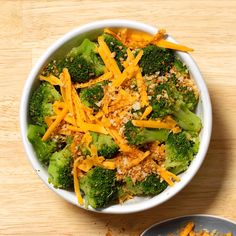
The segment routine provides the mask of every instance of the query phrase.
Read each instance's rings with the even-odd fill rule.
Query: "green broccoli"
[[[119,148],[119,146],[118,146],[110,135],[100,134],[101,133],[90,132],[91,137],[92,135],[92,139],[93,139],[91,144],[95,145],[98,151],[98,155],[107,158],[111,158],[118,152]]]
[[[155,141],[159,141],[162,142],[166,141],[169,133],[169,131],[165,129],[154,129],[140,128],[133,125],[131,121],[128,121],[125,125],[125,129],[124,133],[126,138],[129,143],[129,144],[138,145],[143,145],[143,144]]]
[[[176,57],[174,61],[174,66],[177,72],[181,74],[183,76],[188,76],[189,72],[187,67],[180,59]]]
[[[57,77],[59,77],[62,72],[63,68],[67,67],[68,59],[66,58],[61,58],[59,59],[55,59],[50,61],[44,68],[42,72],[42,75],[45,76],[50,76],[48,75],[52,74]]]
[[[153,174],[152,174],[148,176],[142,181],[137,181],[135,184],[130,177],[128,177],[125,179],[125,183],[122,188],[124,194],[128,193],[129,194],[133,195],[146,196],[153,196],[158,194],[166,189],[168,185],[165,181],[161,181],[159,177]]]
[[[104,92],[103,87],[101,83],[100,83],[93,86],[86,88],[81,89],[79,94],[81,99],[81,102],[85,105],[89,107],[94,109],[96,111],[100,110],[99,109],[98,103],[101,101],[104,95]]]
[[[183,99],[183,101],[186,105],[186,106],[190,111],[194,111],[195,110],[199,100],[199,97],[191,87],[187,86],[178,86],[177,89],[182,95]]]
[[[96,51],[97,44],[93,42],[88,39],[84,39],[80,46],[74,48],[68,53],[66,57],[58,60],[52,60],[44,70],[43,74],[47,75],[51,73],[55,75],[55,76],[59,76],[65,66],[67,68],[70,74],[72,81],[75,82],[83,83],[88,81],[92,78],[101,75],[104,71],[105,67],[101,59]]]
[[[142,70],[142,74],[145,75],[152,75],[158,73],[161,75],[165,75],[171,68],[174,62],[175,58],[174,52],[173,50],[161,48],[157,46],[153,45],[148,45],[150,46],[146,46],[143,50],[143,55],[139,63],[140,66]]]
[[[46,141],[45,142],[41,140],[41,138],[44,134],[46,130],[45,127],[36,125],[29,125],[28,130],[28,138],[30,142],[31,142],[33,146],[37,156],[39,160],[43,165],[48,166],[50,156],[55,152],[57,147],[56,142],[50,140]]]
[[[155,86],[153,94],[151,94],[152,98],[151,99],[151,103],[153,110],[152,114],[152,118],[163,117],[167,115],[172,114],[174,118],[177,122],[180,127],[186,130],[192,131],[199,132],[201,128],[201,121],[199,117],[194,113],[189,110],[183,99],[183,97],[181,93],[176,89],[175,85],[171,79],[172,78],[167,78],[160,83]]]
[[[33,123],[41,126],[45,124],[44,120],[46,116],[50,116],[54,114],[52,106],[54,102],[61,99],[61,95],[59,93],[54,87],[54,86],[47,82],[42,82],[38,88],[34,91],[30,99],[29,106],[29,111],[30,117]]]
[[[79,179],[80,185],[81,190],[84,192],[85,196],[86,204],[89,205],[94,208],[99,208],[105,206],[111,202],[115,197],[116,199],[117,191],[117,187],[116,183],[115,172],[111,170],[100,168],[102,167],[96,167],[87,172],[87,174]]]
[[[155,85],[155,86],[153,90],[153,94],[149,94],[151,95],[151,105],[153,109],[152,115],[152,118],[161,118],[173,113],[175,109],[176,105],[176,101],[181,100],[182,100],[182,96],[181,95],[177,90],[173,82],[172,84],[169,78],[168,82],[167,79],[162,81],[164,82]],[[152,89],[149,90],[148,88],[148,94],[151,90]]]
[[[193,159],[195,154],[198,152],[199,144],[199,139],[197,135],[191,134],[185,131],[176,134],[170,133],[166,142],[166,159],[164,164],[165,168],[176,174],[178,174],[186,170]]]
[[[48,178],[49,183],[52,183],[55,188],[59,188],[69,190],[73,188],[73,176],[71,172],[72,172],[72,162],[73,160],[70,152],[66,146],[64,149],[58,152],[55,152],[50,158],[49,166],[48,168],[49,180]]]
[[[112,36],[107,34],[104,34],[104,40],[108,46],[111,52],[115,54],[114,60],[115,59],[117,63],[117,64],[122,72],[123,69],[123,67],[122,63],[126,60],[127,56],[127,47],[124,45],[122,43]]]
[[[110,135],[107,135],[99,133],[94,132],[90,132],[91,137],[92,135],[92,140],[91,145],[93,145],[96,147],[99,156],[102,156],[109,159],[115,156],[117,153],[119,149],[119,146],[118,146]],[[78,147],[82,154],[86,156],[86,155],[90,155],[90,151],[85,147],[80,145]]]
[[[193,86],[189,85],[188,86],[182,83],[183,79],[186,80],[190,80],[189,73],[189,72],[185,64],[178,58],[176,58],[174,62],[174,67],[178,75],[179,74],[181,77],[181,79],[178,79],[174,74],[173,76],[173,80],[175,84],[176,88],[181,94],[183,98],[183,100],[187,107],[190,111],[194,111],[198,103],[199,97],[197,93],[196,94],[195,89]]]

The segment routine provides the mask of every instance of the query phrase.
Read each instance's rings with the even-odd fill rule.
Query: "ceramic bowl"
[[[42,69],[50,60],[64,55],[73,47],[81,43],[84,38],[88,38],[93,40],[102,33],[104,28],[108,27],[129,28],[145,32],[154,35],[157,31],[156,27],[134,21],[124,20],[105,20],[91,23],[81,26],[66,34],[47,49],[32,69],[26,81],[22,96],[20,110],[20,126],[23,143],[28,157],[34,169],[46,185],[64,199],[80,207],[83,206],[78,205],[75,193],[59,189],[56,189],[48,183],[48,174],[46,169],[42,167],[36,156],[33,148],[27,137],[27,129],[29,122],[28,109],[29,99],[33,90],[39,85],[38,76]],[[205,157],[208,147],[211,135],[212,125],[212,112],[210,99],[207,87],[197,66],[193,59],[188,53],[176,52],[188,67],[191,75],[195,82],[200,92],[200,98],[196,113],[201,117],[203,126],[200,136],[200,142],[201,140],[199,151],[189,167],[188,170],[181,174],[181,181],[177,183],[172,187],[168,187],[165,191],[154,197],[137,197],[124,203],[123,205],[117,204],[101,209],[95,210],[89,207],[88,210],[104,213],[112,213],[116,214],[131,213],[140,211],[154,207],[166,201],[175,195],[189,183],[200,167]],[[167,40],[174,42],[176,42],[169,34]]]

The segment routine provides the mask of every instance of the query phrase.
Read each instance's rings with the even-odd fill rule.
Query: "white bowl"
[[[68,33],[58,40],[50,47],[46,51],[38,61],[31,71],[27,79],[22,96],[20,110],[20,125],[22,138],[27,155],[33,167],[36,172],[46,185],[64,199],[80,207],[85,208],[78,204],[74,192],[56,189],[48,183],[48,175],[47,170],[42,167],[36,156],[33,148],[27,137],[27,128],[29,123],[28,112],[28,105],[31,94],[39,82],[37,78],[44,66],[52,59],[61,55],[65,55],[71,48],[79,44],[83,39],[87,37],[93,40],[100,34],[101,34],[104,28],[109,27],[130,28],[139,30],[151,34],[155,34],[157,30],[155,27],[141,23],[125,20],[103,20],[84,25]],[[119,214],[136,212],[151,208],[160,204],[166,201],[175,195],[189,183],[200,167],[205,157],[208,147],[211,135],[212,123],[212,112],[210,98],[206,85],[198,68],[191,56],[188,53],[176,52],[185,63],[189,69],[192,77],[200,91],[200,100],[197,109],[197,114],[202,118],[203,127],[200,136],[200,142],[201,140],[199,151],[189,167],[181,176],[181,181],[177,183],[172,187],[168,187],[165,191],[154,197],[137,197],[124,203],[123,205],[117,204],[101,209],[95,210],[91,208],[87,208],[90,210],[105,213],[110,213]],[[169,41],[176,42],[171,36],[167,36]]]

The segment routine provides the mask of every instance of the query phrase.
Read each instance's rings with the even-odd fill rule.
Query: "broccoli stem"
[[[142,135],[144,139],[142,143],[141,144],[157,141],[163,142],[166,141],[169,133],[169,131],[165,129],[146,129],[146,128],[138,135]]]
[[[169,130],[165,129],[150,129],[137,127],[133,125],[131,121],[128,121],[125,125],[125,129],[124,133],[126,138],[129,143],[129,144],[138,145],[142,145],[150,142],[157,141],[163,142],[166,141],[169,133]]]
[[[29,140],[32,144],[39,160],[43,165],[48,166],[50,157],[56,150],[56,143],[53,141],[49,140],[45,142],[42,141],[41,138],[45,132],[45,127],[43,127],[36,125],[29,125],[28,129],[28,133],[27,135]]]
[[[179,107],[179,109],[175,110],[173,114],[175,119],[179,126],[185,130],[197,132],[199,132],[201,128],[202,127],[200,118],[194,113],[189,110],[184,104],[181,104]]]

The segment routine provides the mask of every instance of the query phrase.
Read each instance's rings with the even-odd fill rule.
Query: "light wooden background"
[[[207,214],[216,214],[236,221],[236,75],[236,1],[144,1],[46,1],[12,1],[0,0],[0,166],[0,235],[105,235],[110,228],[112,235],[137,235],[147,227],[156,222],[164,219],[181,215],[198,213]],[[85,23],[105,18],[120,18],[136,20],[151,24],[166,29],[182,43],[195,49],[192,55],[197,62],[208,85],[212,100],[214,121],[212,141],[204,164],[192,182],[178,195],[162,205],[151,210],[129,215],[104,215],[88,212],[71,205],[60,198],[45,186],[32,170],[22,146],[19,130],[19,102],[24,84],[28,74],[33,65],[46,48],[65,33]]]

